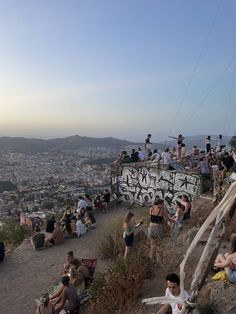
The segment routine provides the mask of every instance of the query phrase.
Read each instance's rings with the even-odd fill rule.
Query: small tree
[[[13,219],[11,217],[9,220],[8,218],[0,228],[0,239],[6,243],[11,245],[15,246],[21,243],[24,239],[29,233],[29,229],[26,227],[21,225]]]
[[[236,135],[232,136],[232,137],[229,142],[229,143],[232,148],[236,148]]]

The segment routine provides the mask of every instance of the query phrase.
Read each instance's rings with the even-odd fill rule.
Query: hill
[[[138,143],[130,142],[126,140],[122,140],[111,137],[101,138],[96,138],[76,135],[64,138],[48,139],[50,140],[41,139],[18,137],[0,137],[0,151],[8,151],[20,153],[38,153],[54,151],[72,151],[77,150],[77,151],[85,149],[88,150],[94,150],[102,148],[104,149],[108,148],[116,153],[117,153],[123,150],[130,152],[132,148],[144,147],[144,143]],[[152,147],[160,149],[163,148],[163,144],[154,143]]]
[[[95,138],[83,136],[76,135],[71,137],[51,139],[50,140],[30,138],[18,137],[0,137],[0,151],[9,151],[21,153],[34,153],[47,152],[55,150],[57,151],[74,150],[78,150],[92,148],[99,148],[101,147],[113,149],[121,149],[124,147],[134,144],[130,142],[123,140],[116,139],[111,137],[103,138]]]
[[[88,150],[95,150],[100,148],[113,150],[116,154],[122,150],[126,150],[130,153],[132,148],[144,147],[144,143],[140,143],[130,142],[126,140],[122,140],[111,137],[101,138],[88,137],[84,136],[75,135],[68,137],[64,138],[48,139],[50,140],[32,138],[16,137],[0,137],[0,151],[8,151],[20,153],[38,153],[54,151],[77,151],[85,149]],[[194,136],[187,136],[184,142],[189,149],[194,145],[196,145],[200,148],[204,148],[204,140],[207,135],[198,135]],[[165,147],[170,146],[168,145],[176,146],[176,140],[171,141],[159,143],[153,143],[153,148],[163,149]],[[227,136],[223,136],[224,143],[227,145],[231,137]],[[212,142],[213,147],[216,143],[216,135],[212,135]]]

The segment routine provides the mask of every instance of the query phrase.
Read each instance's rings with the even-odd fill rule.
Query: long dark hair
[[[129,223],[132,217],[134,217],[134,214],[132,212],[128,212],[125,216],[124,221],[124,223]]]

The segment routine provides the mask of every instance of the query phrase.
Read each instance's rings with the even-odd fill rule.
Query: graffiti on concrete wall
[[[141,205],[150,205],[158,198],[164,199],[166,206],[170,207],[180,195],[185,194],[191,199],[197,194],[200,186],[200,179],[197,175],[192,175],[180,172],[174,172],[161,170],[157,173],[157,169],[144,167],[137,168],[130,166],[123,167],[121,175],[112,179],[112,183],[116,184],[117,198],[120,200]]]

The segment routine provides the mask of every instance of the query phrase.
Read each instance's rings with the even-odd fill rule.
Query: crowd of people
[[[176,147],[171,146],[167,147],[162,151],[156,149],[152,149],[151,134],[148,134],[144,146],[144,151],[142,148],[132,149],[130,156],[126,151],[122,151],[114,163],[127,163],[149,161],[153,162],[158,161],[166,165],[170,165],[172,161],[182,161],[187,170],[199,172],[204,174],[209,173],[218,168],[223,173],[230,170],[236,170],[236,149],[232,149],[228,151],[225,145],[223,145],[223,139],[222,135],[218,135],[215,147],[211,145],[211,136],[207,136],[205,140],[205,149],[201,150],[195,145],[193,145],[192,150],[188,152],[185,144],[184,143],[185,138],[181,133],[176,137],[171,136],[171,138],[176,139],[177,143]]]
[[[55,245],[59,245],[63,244],[65,239],[75,238],[80,237],[87,233],[90,230],[96,228],[96,220],[93,213],[93,209],[97,208],[102,210],[103,213],[107,211],[111,196],[109,191],[107,188],[104,192],[102,191],[97,194],[94,201],[92,200],[91,196],[87,194],[84,196],[79,196],[78,201],[77,209],[69,207],[64,211],[62,218],[58,221],[55,220],[55,216],[51,216],[51,218],[47,220],[46,230],[46,234],[41,232],[39,224],[35,229],[35,234],[31,237],[31,242],[35,250],[42,250],[47,247],[51,247]]]

